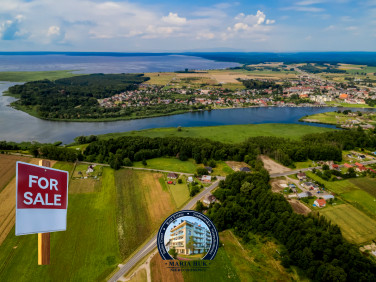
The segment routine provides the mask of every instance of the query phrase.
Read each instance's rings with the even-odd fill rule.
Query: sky
[[[292,0],[271,0],[255,1],[251,0],[222,2],[209,0],[163,0],[157,1],[147,0],[129,1],[117,0],[113,1],[91,0],[1,0],[0,9],[0,51],[85,51],[116,52],[168,52],[201,51],[291,52],[302,51],[376,51],[376,0]]]

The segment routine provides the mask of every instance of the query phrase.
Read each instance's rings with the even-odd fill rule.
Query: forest
[[[308,65],[304,65],[297,68],[301,69],[303,71],[310,73],[346,73],[346,71],[344,70],[339,69],[327,66],[328,65],[322,65],[320,66],[325,68],[319,68],[310,64],[306,64]]]
[[[225,181],[221,181],[219,187],[214,194],[220,202],[210,206],[207,213],[219,231],[231,229],[247,243],[250,239],[249,233],[255,233],[265,236],[274,238],[280,242],[284,247],[280,254],[282,258],[282,265],[288,269],[291,265],[298,266],[310,278],[315,281],[376,281],[376,264],[362,255],[357,246],[349,243],[344,239],[338,226],[332,224],[322,216],[312,215],[305,216],[294,213],[289,203],[281,194],[272,193],[269,183],[269,174],[262,168],[251,174],[237,172],[227,176]]]
[[[107,114],[110,118],[114,109],[108,109],[100,108],[97,99],[106,98],[128,90],[134,90],[138,88],[138,84],[145,82],[149,79],[141,74],[92,74],[60,79],[54,81],[44,80],[29,82],[22,85],[16,85],[9,88],[9,93],[20,99],[12,104],[15,108],[34,110],[38,117],[49,119],[76,119],[100,117]]]

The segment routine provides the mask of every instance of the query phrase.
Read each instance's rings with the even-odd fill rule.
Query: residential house
[[[301,181],[306,179],[307,177],[305,173],[303,172],[301,172],[297,174],[297,178]]]
[[[330,167],[330,169],[335,170],[340,170],[339,165],[335,164],[332,164]]]
[[[317,199],[314,201],[314,205],[318,206],[319,207],[325,207],[326,205],[326,200],[324,199]]]
[[[209,195],[208,195],[204,198],[203,203],[207,205],[209,205],[213,203],[217,200],[215,196],[211,194]]]
[[[211,182],[211,176],[207,175],[203,175],[201,178],[201,181],[206,182]]]
[[[193,182],[194,181],[192,176],[189,176],[187,180],[189,183]]]
[[[210,175],[213,171],[213,168],[209,166],[206,166],[205,168],[208,172]]]
[[[177,179],[178,177],[178,175],[174,173],[168,173],[167,177],[171,179]]]
[[[348,168],[352,168],[353,166],[347,163],[346,164],[345,162],[344,167]]]

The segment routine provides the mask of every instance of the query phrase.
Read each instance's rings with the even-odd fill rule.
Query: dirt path
[[[291,171],[291,169],[284,166],[276,162],[268,157],[264,155],[261,155],[260,157],[264,164],[264,168],[271,174],[289,172],[287,171]]]

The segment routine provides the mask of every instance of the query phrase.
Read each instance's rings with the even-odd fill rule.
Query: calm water
[[[240,124],[279,123],[301,123],[297,120],[305,115],[310,115],[316,113],[336,110],[336,108],[278,108],[274,107],[268,108],[251,108],[219,110],[189,113],[171,116],[160,117],[125,121],[107,122],[60,122],[43,120],[30,116],[22,111],[18,111],[8,106],[15,98],[4,96],[0,96],[0,140],[15,141],[34,141],[47,142],[62,141],[66,143],[72,142],[74,138],[80,135],[84,135],[99,134],[164,127],[174,127],[181,126],[185,127],[198,126],[206,126]],[[0,84],[0,92],[5,90],[14,83]],[[319,126],[332,127],[325,125],[316,125]]]
[[[301,123],[297,120],[305,115],[336,110],[336,108],[255,108],[220,110],[190,113],[171,116],[126,121],[106,122],[55,122],[38,119],[8,106],[15,98],[0,95],[0,140],[15,141],[30,141],[49,142],[62,141],[66,143],[72,142],[75,137],[82,135],[101,134],[164,127],[176,127],[207,126],[241,124],[278,123]],[[130,56],[122,57],[100,56],[70,56],[53,54],[55,55],[18,55],[14,56],[8,55],[0,55],[0,71],[11,71],[78,70],[82,73],[93,73],[98,72],[105,73],[138,72],[173,71],[186,69],[207,69],[231,67],[238,64],[223,62],[217,62],[197,57],[176,55],[162,56]],[[6,90],[16,83],[0,83],[0,93]],[[314,126],[320,126],[331,127],[333,126],[308,124]]]
[[[76,73],[130,73],[153,72],[159,72],[180,71],[187,68],[199,70],[212,69],[218,69],[238,66],[238,63],[224,62],[219,62],[198,57],[192,56],[175,55],[155,56],[128,56],[124,57],[106,56],[76,56],[49,54],[51,55],[0,55],[0,71],[41,71],[64,70],[75,70]]]

